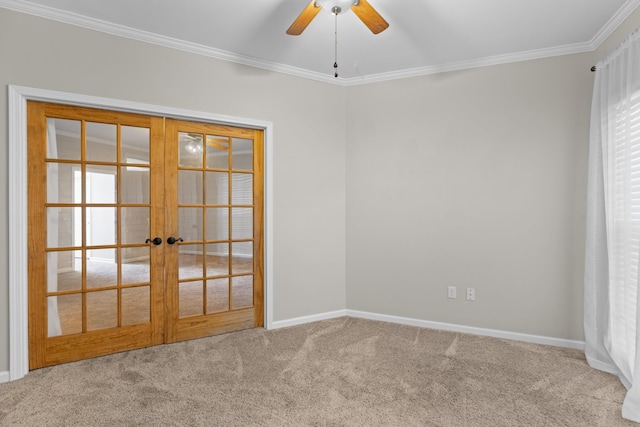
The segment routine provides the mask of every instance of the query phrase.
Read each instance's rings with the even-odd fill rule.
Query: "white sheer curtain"
[[[61,328],[58,310],[57,297],[48,297],[48,336],[51,337],[61,335]],[[56,292],[58,289],[58,253],[49,251],[47,259],[47,287],[49,292]],[[58,247],[58,210],[54,207],[47,215],[47,241],[49,247]],[[47,172],[47,199],[53,201],[58,201],[58,165],[54,163],[50,163]],[[47,119],[47,156],[50,158],[57,158],[57,143],[55,119]]]
[[[613,52],[597,63],[591,117],[587,215],[587,229],[585,271],[585,355],[591,366],[617,375],[628,390],[622,409],[623,417],[640,423],[640,355],[638,293],[640,250],[640,33],[636,30]]]

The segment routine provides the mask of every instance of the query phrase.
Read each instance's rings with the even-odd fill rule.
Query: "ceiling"
[[[352,11],[338,15],[338,79],[334,78],[334,16],[322,10],[300,36],[289,36],[284,33],[297,16],[308,5],[309,0],[33,0],[0,0],[0,6],[81,26],[223,59],[322,81],[348,85],[573,53],[592,51],[640,4],[640,0],[404,0],[368,0],[371,5],[391,24],[386,31],[374,36]]]

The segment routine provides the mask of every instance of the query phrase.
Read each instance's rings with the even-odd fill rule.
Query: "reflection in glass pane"
[[[232,242],[232,274],[253,273],[253,242]]]
[[[81,156],[81,121],[73,120],[47,118],[47,157],[51,159],[80,160]]]
[[[253,175],[245,173],[232,173],[232,204],[237,205],[253,205]]]
[[[128,288],[122,289],[121,299],[122,303],[122,326],[150,322],[150,308],[151,304],[150,299],[150,286],[144,286],[142,287]]]
[[[226,275],[229,275],[229,243],[215,243],[206,245],[207,250],[206,263],[206,273],[207,277]]]
[[[81,208],[61,208],[49,207],[47,210],[47,242],[48,248],[57,248],[74,246],[74,233],[78,234],[77,238],[81,236],[81,230],[74,229],[74,221],[75,215],[80,218],[81,212]]]
[[[232,168],[235,170],[253,170],[253,141],[251,140],[242,139],[234,138],[232,145]]]
[[[201,240],[203,235],[202,208],[186,208],[180,207],[178,210],[178,235],[184,239],[184,241],[188,241]]]
[[[150,248],[146,246],[142,247],[121,248],[122,257],[121,258],[121,284],[127,284],[150,283]]]
[[[106,166],[98,166],[94,165],[87,168],[86,177],[86,203],[116,203],[117,199],[116,188],[117,190],[117,171],[116,167]]]
[[[86,159],[90,161],[112,162],[116,162],[116,156],[117,126],[113,124],[96,123],[92,122],[86,122]]]
[[[203,281],[195,281],[193,282],[185,282],[179,284],[179,317],[198,315],[203,315]]]
[[[218,204],[227,205],[229,202],[228,196],[229,190],[229,182],[228,184],[229,174],[226,172],[206,172],[206,199],[205,203],[209,205],[220,205]]]
[[[49,336],[77,334],[82,332],[82,301],[81,294],[73,294],[69,295],[63,295],[55,297],[48,297],[48,322]]]
[[[194,167],[202,167],[203,163],[203,152],[202,135],[200,134],[180,132],[178,133],[179,155],[179,166]]]
[[[207,145],[206,149],[207,161],[207,168],[214,169],[229,169],[229,137],[212,135],[207,135]]]
[[[121,234],[122,244],[127,244],[144,243],[146,239],[150,237],[150,208],[144,207],[123,207],[120,209],[121,215]]]
[[[80,290],[82,286],[82,274],[81,251],[60,251],[58,252],[51,252],[47,253],[47,286],[48,292],[68,291],[75,290]]]
[[[253,208],[232,208],[232,239],[249,239],[253,237]]]
[[[122,161],[127,163],[144,164],[149,164],[149,152],[150,130],[146,128],[127,126],[121,126],[121,141]]]
[[[207,286],[206,293],[207,298],[206,309],[207,313],[213,313],[223,311],[227,311],[229,308],[229,281],[228,277],[223,279],[219,279],[207,280],[206,285]]]
[[[79,197],[76,199],[74,191],[75,187],[81,185],[81,180],[76,181],[74,171],[80,172],[80,164],[70,164],[49,162],[47,165],[47,203],[81,203]],[[78,178],[80,177],[78,172]]]
[[[253,306],[253,276],[251,275],[246,276],[232,277],[231,280],[232,283],[231,290],[232,309],[244,308]]]
[[[116,248],[111,249],[89,250],[87,252],[90,257],[86,261],[87,288],[92,288],[113,286],[117,286],[117,264],[115,261]]]
[[[150,169],[146,167],[123,167],[121,170],[121,187],[120,191],[121,203],[126,204],[148,204],[150,200]]]
[[[206,211],[207,218],[206,219],[206,240],[210,241],[213,240],[225,240],[229,238],[229,226],[228,222],[229,208],[207,208]]]
[[[202,204],[202,172],[198,171],[184,170],[180,170],[178,177],[178,204]]]
[[[202,278],[203,276],[203,263],[202,245],[179,245],[179,279]]]
[[[118,302],[116,289],[107,291],[91,292],[86,294],[87,314],[87,331],[117,327],[118,325]]]
[[[88,207],[86,210],[86,246],[113,245],[116,243],[116,207]]]

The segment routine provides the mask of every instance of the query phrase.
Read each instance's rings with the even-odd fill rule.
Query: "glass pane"
[[[203,314],[203,281],[195,281],[193,282],[179,283],[179,317]]]
[[[74,120],[47,118],[47,157],[52,159],[81,160],[81,122]]]
[[[178,132],[179,156],[179,166],[194,167],[203,167],[203,147],[202,140],[203,138],[201,134]]]
[[[253,205],[253,175],[244,173],[232,173],[232,204],[237,205]]]
[[[82,233],[81,226],[74,226],[76,220],[81,217],[82,208],[59,208],[51,207],[47,209],[47,244],[49,248],[57,248],[74,246],[74,240],[79,246]]]
[[[186,241],[202,240],[203,234],[202,208],[178,208],[178,215],[179,213],[178,235]]]
[[[121,170],[121,187],[120,191],[121,203],[126,204],[146,204],[150,203],[150,169],[145,167],[123,167]]]
[[[116,167],[106,166],[91,166],[87,168],[86,177],[86,203],[101,204],[114,204],[117,200],[117,186],[117,171]]]
[[[89,257],[86,261],[87,288],[91,288],[117,286],[117,276],[116,249],[111,249],[90,250],[86,251]]]
[[[124,326],[142,323],[150,322],[150,308],[151,304],[150,299],[150,286],[143,286],[145,287],[126,288],[122,290],[121,299],[122,297],[122,325]]]
[[[251,140],[242,139],[234,138],[232,146],[232,164],[234,170],[253,170],[253,141]]]
[[[149,152],[150,130],[146,128],[126,126],[121,126],[121,141],[122,161],[126,163],[145,164],[149,164]]]
[[[232,274],[253,273],[253,242],[234,242],[232,245]]]
[[[224,169],[229,169],[229,137],[212,135],[207,135],[207,145],[206,149],[207,161],[207,168]]]
[[[127,244],[144,243],[146,239],[150,237],[150,208],[136,207],[123,207],[120,209],[121,215],[121,234],[122,244]]]
[[[232,208],[232,239],[251,239],[253,236],[253,208]]]
[[[86,122],[86,159],[90,161],[112,162],[116,161],[117,126],[114,124],[107,124],[90,122]]]
[[[229,273],[229,243],[215,243],[213,244],[207,244],[206,270],[206,277],[228,275]]]
[[[206,291],[207,301],[206,307],[207,313],[213,313],[223,311],[227,311],[229,308],[229,283],[227,278],[219,279],[207,280],[207,287]]]
[[[229,174],[226,172],[206,172],[206,199],[205,203],[209,205],[219,204],[226,205],[229,203],[228,192],[229,194],[229,188],[228,184]]]
[[[74,187],[81,186],[80,164],[70,164],[49,162],[47,165],[47,203],[81,203],[81,192],[76,192]],[[76,181],[76,175],[78,179]]]
[[[178,177],[178,204],[202,204],[202,172],[198,171],[180,170]]]
[[[127,284],[150,283],[150,247],[133,247],[131,248],[121,248],[121,273],[122,277],[121,282],[123,284]]]
[[[118,307],[117,290],[110,290],[106,291],[92,292],[86,294],[87,312],[87,331],[117,327],[118,325]]]
[[[253,306],[253,275],[246,276],[232,277],[231,280],[232,284],[231,291],[232,309],[244,308]]]
[[[86,210],[86,246],[113,245],[116,243],[116,207],[88,207]]]
[[[80,290],[82,286],[82,274],[81,251],[61,251],[59,252],[49,252],[47,255],[47,286],[48,292],[68,291],[75,290]]]
[[[206,211],[207,218],[206,219],[206,240],[225,240],[229,238],[229,231],[228,216],[229,208],[207,208]]]
[[[180,245],[179,250],[179,279],[199,278],[203,278],[203,266],[202,245],[198,244],[199,245]]]
[[[73,294],[54,297],[48,297],[48,326],[49,332],[48,336],[52,336],[76,334],[82,332],[82,301],[81,294]]]

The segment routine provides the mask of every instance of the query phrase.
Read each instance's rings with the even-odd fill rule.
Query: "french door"
[[[258,130],[183,121],[133,114],[36,102],[28,102],[28,149],[29,353],[30,369],[136,348],[194,338],[263,325],[263,186],[262,131]]]

